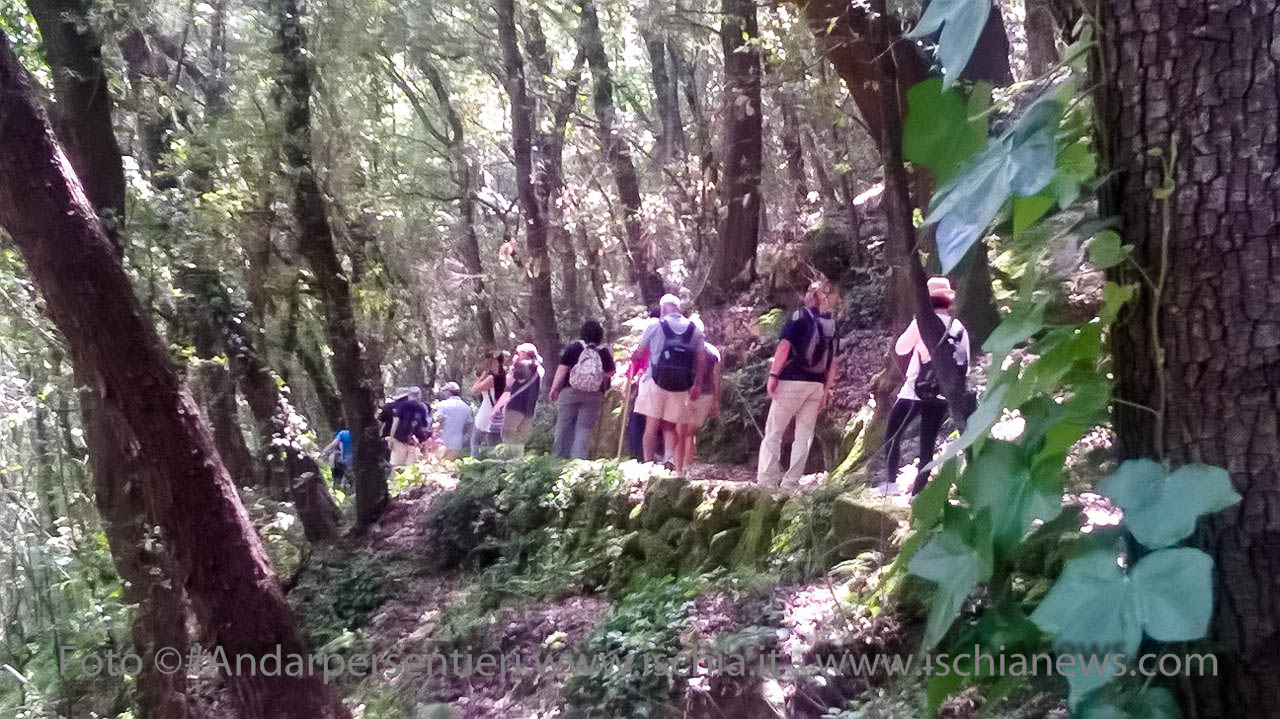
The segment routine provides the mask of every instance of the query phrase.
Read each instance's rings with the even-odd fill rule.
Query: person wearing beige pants
[[[783,478],[789,484],[798,481],[803,473],[810,450],[818,416],[825,405],[826,386],[821,382],[786,380],[780,380],[777,384],[765,429],[759,460],[758,480],[762,485],[777,486],[780,468],[782,438],[788,426],[794,418],[795,429],[788,468]]]
[[[804,305],[790,315],[780,334],[780,342],[772,360],[766,391],[772,401],[759,454],[756,482],[764,486],[778,487],[779,483],[782,436],[794,419],[795,429],[788,467],[783,478],[787,484],[795,484],[803,475],[812,442],[818,416],[825,407],[836,369],[835,356],[838,351],[834,321],[830,314],[822,311],[835,290],[823,279],[810,284],[804,298]]]

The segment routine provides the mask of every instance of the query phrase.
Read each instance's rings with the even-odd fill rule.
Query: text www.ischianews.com
[[[778,651],[742,653],[697,651],[674,656],[659,653],[585,654],[565,651],[541,652],[480,653],[462,650],[416,654],[378,653],[300,653],[283,651],[281,646],[260,654],[234,654],[220,647],[208,648],[195,645],[183,651],[173,647],[160,647],[145,657],[131,652],[81,650],[73,645],[59,647],[59,672],[68,677],[136,676],[146,671],[189,676],[250,676],[321,677],[326,683],[344,678],[380,677],[385,680],[420,677],[495,677],[515,679],[536,675],[566,678],[575,675],[625,674],[683,676],[783,677],[789,674],[815,671],[838,675],[893,677],[907,675],[981,677],[1085,676],[1135,677],[1217,676],[1218,664],[1215,654],[1163,654],[1087,653],[1024,654],[986,651],[977,646],[970,652],[957,653],[826,655],[798,665]]]

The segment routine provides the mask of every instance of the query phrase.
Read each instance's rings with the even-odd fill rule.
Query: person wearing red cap
[[[909,357],[905,379],[890,412],[887,434],[887,479],[879,488],[886,494],[897,493],[896,477],[901,467],[900,447],[901,437],[907,424],[918,415],[920,420],[919,468],[931,461],[939,431],[947,410],[947,403],[941,394],[930,351],[914,318],[895,343],[895,353],[901,357]],[[951,345],[954,360],[966,373],[970,354],[970,346],[967,332],[959,320],[952,316],[956,294],[948,277],[936,276],[928,279],[928,291],[935,313],[945,326],[943,341]],[[930,474],[919,470],[911,490],[913,496],[923,490]]]

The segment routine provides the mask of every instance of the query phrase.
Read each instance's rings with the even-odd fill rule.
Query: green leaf
[[[1116,556],[1111,550],[1097,549],[1067,562],[1061,575],[1030,618],[1040,629],[1055,638],[1055,646],[1068,655],[1075,653],[1069,646],[1082,648],[1081,654],[1123,653],[1131,656],[1139,646],[1142,636],[1141,622],[1126,579],[1118,566]],[[1069,702],[1074,705],[1088,692],[1107,683],[1111,677],[1077,667],[1067,677],[1071,690]]]
[[[1124,511],[1125,525],[1138,541],[1150,548],[1166,547],[1183,540],[1193,532],[1199,516],[1216,512],[1240,502],[1241,497],[1232,488],[1228,473],[1221,468],[1198,464],[1185,465],[1167,476],[1160,464],[1146,459],[1124,461],[1113,474],[1099,483],[1099,490]]]
[[[1054,203],[1054,199],[1043,193],[1039,193],[1030,197],[1018,198],[1013,199],[1013,230],[1015,238],[1028,228],[1047,213]]]
[[[1103,303],[1099,313],[1101,321],[1108,324],[1115,321],[1121,307],[1133,298],[1137,286],[1133,284],[1120,285],[1112,281],[1107,281],[1103,288]]]
[[[1017,345],[1029,338],[1044,327],[1044,317],[1047,300],[1040,300],[1033,304],[1021,303],[1015,304],[1012,310],[992,332],[983,344],[983,350],[1000,359]]]
[[[948,499],[950,489],[956,479],[956,471],[955,462],[949,462],[942,466],[937,476],[931,479],[916,497],[912,501],[912,514],[915,528],[919,530],[930,528],[935,524]]]
[[[1109,229],[1100,231],[1089,244],[1087,249],[1090,261],[1100,269],[1106,269],[1120,264],[1125,261],[1133,247],[1132,245],[1122,245],[1120,235],[1114,231]]]
[[[962,163],[984,145],[987,137],[987,125],[985,116],[971,120],[970,110],[956,89],[942,90],[942,79],[934,77],[917,84],[910,89],[907,96],[909,111],[904,123],[903,138],[904,156],[912,162],[927,167],[939,182],[945,181],[960,167]]]
[[[1212,587],[1213,559],[1202,550],[1191,548],[1174,548],[1155,551],[1140,560],[1129,575],[1138,615],[1147,634],[1160,641],[1189,641],[1206,636],[1213,606]]]
[[[910,573],[937,584],[922,644],[924,650],[933,647],[947,631],[966,600],[978,583],[990,577],[993,565],[989,536],[989,523],[964,521],[961,514],[954,514],[945,524],[943,530],[936,534],[917,552],[908,565]]]
[[[994,138],[936,191],[924,224],[938,224],[936,237],[942,271],[949,272],[956,266],[995,218],[1010,196],[1033,196],[1048,186],[1055,174],[1054,131],[1062,112],[1062,105],[1048,93],[1031,106],[1013,126],[998,138]]]
[[[986,443],[966,470],[962,486],[964,495],[975,509],[990,508],[994,548],[1001,557],[1011,554],[1026,531],[1036,519],[1050,521],[1061,513],[1061,489],[1034,484],[1031,480],[1031,465],[1022,448],[1010,442],[992,441]]]
[[[938,41],[938,57],[945,71],[944,88],[949,87],[957,80],[968,63],[988,18],[991,7],[991,0],[932,0],[916,27],[906,34],[907,37],[919,39],[941,31]]]

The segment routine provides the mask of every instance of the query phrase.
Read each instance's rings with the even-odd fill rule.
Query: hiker
[[[759,454],[757,482],[764,486],[778,487],[780,483],[782,443],[783,434],[794,419],[795,427],[788,468],[782,479],[789,485],[795,485],[804,473],[818,416],[825,407],[836,372],[835,356],[838,350],[833,317],[822,307],[834,293],[830,283],[824,279],[812,282],[805,292],[803,305],[790,314],[780,333],[780,341],[772,360],[765,389],[772,401]]]
[[[599,322],[588,320],[581,327],[579,341],[572,343],[565,348],[551,386],[549,398],[556,403],[557,418],[554,435],[553,454],[558,457],[584,459],[588,458],[588,443],[602,413],[605,393],[609,388],[616,368],[611,351],[604,344],[604,331]]]
[[[430,410],[421,402],[421,389],[415,386],[403,390],[403,394],[391,403],[391,420],[387,439],[390,449],[390,466],[394,468],[401,467],[416,461],[424,441],[430,437],[429,428]]]
[[[878,488],[885,494],[897,494],[897,475],[900,469],[900,446],[902,434],[908,422],[918,414],[920,418],[919,468],[931,461],[937,437],[947,410],[947,402],[942,396],[935,369],[932,365],[932,354],[922,337],[915,318],[895,342],[895,353],[902,358],[910,354],[904,381],[890,412],[887,430],[887,479]],[[937,275],[928,279],[928,291],[936,315],[946,326],[941,341],[949,345],[956,363],[967,373],[970,350],[969,338],[962,323],[951,315],[956,295],[948,278]],[[927,483],[930,473],[918,470],[910,492],[912,496],[918,494]]]
[[[629,453],[638,460],[643,461],[644,456],[643,441],[646,421],[646,417],[636,410],[639,399],[639,381],[643,378],[648,365],[647,358],[639,358],[633,357],[628,364],[625,376],[626,381],[632,385],[632,390],[629,394],[630,398],[626,408],[626,415],[628,419],[626,429],[626,443]],[[664,461],[668,458],[663,445],[661,432],[659,431],[657,453],[663,456]]]
[[[703,350],[706,357],[706,369],[702,376],[700,396],[687,402],[685,414],[677,426],[677,454],[676,469],[680,472],[686,471],[693,461],[696,453],[696,434],[709,418],[718,417],[720,412],[720,399],[722,387],[721,364],[721,354],[717,347],[710,343],[704,341]],[[700,319],[695,318],[693,322],[700,332],[704,330]]]
[[[646,417],[643,443],[644,461],[653,463],[657,458],[658,435],[661,430],[665,447],[672,451],[668,467],[674,469],[680,457],[675,428],[684,416],[687,401],[701,396],[701,381],[706,369],[703,334],[681,311],[680,301],[675,295],[667,294],[660,299],[660,318],[646,327],[632,361],[649,361],[637,396],[636,411]]]
[[[498,398],[502,396],[506,387],[505,353],[501,351],[490,351],[485,356],[478,380],[472,385],[471,392],[481,397],[480,404],[475,415],[471,445],[471,456],[479,456],[483,448],[496,446],[501,440],[500,434],[503,418],[502,413],[493,411]]]
[[[501,430],[501,440],[508,448],[508,456],[519,457],[533,432],[534,414],[544,373],[542,358],[533,343],[524,343],[518,346],[506,382],[506,387],[495,406],[495,412],[503,412],[503,422]]]
[[[352,437],[349,429],[343,428],[337,431],[332,441],[321,450],[320,456],[332,466],[332,479],[334,487],[345,490],[349,488],[349,484],[346,479],[346,472],[352,467],[354,454]]]
[[[439,392],[439,401],[436,405],[435,412],[441,423],[440,436],[443,446],[442,459],[456,459],[461,455],[465,439],[465,429],[472,421],[472,407],[462,399],[460,386],[455,382],[447,382]]]

